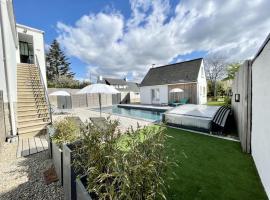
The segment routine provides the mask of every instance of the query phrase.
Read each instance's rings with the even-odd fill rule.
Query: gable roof
[[[120,79],[108,78],[104,78],[103,77],[102,82],[107,84],[110,85],[127,85],[126,81],[124,79]]]
[[[142,81],[140,85],[141,87],[144,86],[161,85],[170,84],[181,83],[196,82],[198,77],[199,70],[203,59],[201,58],[200,58],[192,60],[178,63],[162,66],[150,69]]]

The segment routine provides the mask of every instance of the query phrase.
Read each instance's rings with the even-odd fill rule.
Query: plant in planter
[[[117,128],[119,121],[106,120],[106,129],[101,129],[96,127],[90,123],[82,133],[82,148],[76,150],[76,158],[74,162],[75,167],[83,168],[86,176],[77,180],[78,185],[77,193],[82,192],[76,195],[82,199],[142,199],[154,199],[165,198],[165,191],[164,178],[166,174],[166,169],[170,164],[166,155],[164,146],[167,136],[164,131],[165,127],[157,126],[145,127],[134,130],[132,128],[124,134],[120,133]]]
[[[51,137],[52,155],[53,161],[55,168],[57,174],[61,183],[62,185],[63,183],[63,172],[62,167],[63,163],[62,146],[63,144],[72,142],[78,139],[79,135],[79,132],[80,128],[72,118],[64,118],[64,119],[53,124],[54,133],[53,133]]]

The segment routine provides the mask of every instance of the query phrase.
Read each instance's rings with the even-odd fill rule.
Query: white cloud
[[[221,53],[226,55],[232,60],[246,59],[252,57],[266,36],[270,31],[270,18],[269,16],[270,0],[256,0],[252,1],[238,0],[219,1],[187,0],[181,0],[175,8],[170,7],[169,1],[165,0],[131,0],[130,3],[132,12],[130,18],[126,19],[118,12],[92,14],[83,16],[72,26],[59,22],[57,25],[59,33],[58,39],[65,49],[67,53],[80,59],[89,65],[89,72],[93,75],[99,75],[117,77],[124,77],[130,74],[137,79],[142,78],[154,62],[157,65],[165,64],[182,55],[196,51],[206,51],[210,53]]]

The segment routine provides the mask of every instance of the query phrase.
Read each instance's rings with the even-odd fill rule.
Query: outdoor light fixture
[[[228,92],[228,96],[232,97],[233,96],[233,92],[231,90]]]
[[[235,102],[240,102],[240,94],[235,94]]]

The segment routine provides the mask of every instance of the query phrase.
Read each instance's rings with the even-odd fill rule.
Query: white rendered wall
[[[203,62],[202,62],[198,76],[197,83],[198,83],[197,86],[197,98],[198,98],[197,100],[198,104],[206,104],[207,102],[207,84],[206,75],[205,73],[204,66]],[[203,87],[205,87],[205,92],[203,95]],[[202,74],[203,72],[203,76],[202,78]]]
[[[3,46],[2,40],[2,36],[1,32],[2,34],[1,25],[0,28],[0,90],[4,91],[3,92],[4,98],[4,102],[7,102],[7,94],[6,81],[5,72],[4,63]]]
[[[18,33],[22,33],[33,36],[33,41],[34,55],[37,55],[39,63],[41,70],[42,76],[46,86],[47,86],[46,71],[45,59],[44,38],[44,32],[40,30],[36,29],[26,26],[18,24],[17,25],[17,29]],[[19,49],[18,47],[17,54],[17,60],[18,64],[20,62]]]
[[[168,104],[168,86],[166,85],[158,85],[154,86],[148,86],[140,87],[140,94],[141,104],[161,104],[163,103]],[[157,89],[158,87],[160,94],[160,100],[157,102],[152,102],[151,91],[153,89]]]
[[[267,194],[270,199],[270,128],[269,124],[270,120],[270,41],[268,43],[252,65],[252,74],[253,78],[252,85],[252,123],[251,142],[252,154],[259,174]]]
[[[1,40],[1,50],[0,54],[1,58],[0,62],[1,64],[0,68],[1,75],[0,73],[1,84],[0,88],[5,92],[4,97],[4,102],[8,102],[7,91],[7,87],[6,83],[2,83],[7,79],[8,81],[9,92],[10,98],[11,103],[17,102],[17,96],[16,65],[16,47],[17,43],[15,24],[13,13],[9,13],[8,10],[9,10],[13,11],[7,7],[7,0],[0,0],[1,4],[1,11],[0,11],[2,19],[0,20],[4,23],[2,24],[4,29],[2,31],[4,35],[5,50],[7,69],[7,78],[4,69],[3,54],[3,45]]]

